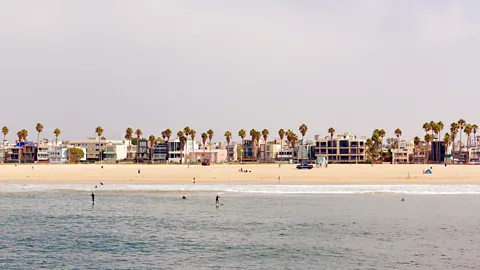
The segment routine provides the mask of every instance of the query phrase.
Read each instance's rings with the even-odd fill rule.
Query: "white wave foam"
[[[201,191],[224,192],[251,193],[274,194],[377,194],[382,193],[405,194],[431,195],[440,194],[480,194],[480,185],[243,185],[239,184],[185,185],[179,185],[175,184],[167,185],[153,184],[110,184],[97,187],[96,191],[169,191],[190,192]],[[90,191],[94,190],[93,185],[79,184],[4,184],[0,186],[0,193],[25,192],[40,192],[70,190],[79,191]]]

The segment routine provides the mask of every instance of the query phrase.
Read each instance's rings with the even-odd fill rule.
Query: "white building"
[[[37,162],[48,162],[49,160],[50,152],[49,152],[51,148],[49,144],[40,144],[38,147],[37,158]]]
[[[63,164],[67,162],[68,161],[67,156],[67,147],[63,146],[58,146],[51,149],[49,149],[49,163],[54,164]]]
[[[406,164],[410,163],[411,158],[413,163],[413,154],[414,154],[413,150],[415,146],[414,145],[414,140],[412,139],[407,139],[399,142],[398,147],[398,148],[391,149],[392,155],[392,163],[395,164]]]

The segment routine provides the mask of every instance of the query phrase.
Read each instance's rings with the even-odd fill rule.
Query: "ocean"
[[[480,186],[472,185],[365,185],[361,186],[335,185],[330,186],[236,185],[107,185],[94,189],[89,185],[0,185],[0,269],[266,269],[480,269]],[[223,205],[217,208],[214,204],[217,193]],[[95,204],[90,203],[92,189],[95,193]]]

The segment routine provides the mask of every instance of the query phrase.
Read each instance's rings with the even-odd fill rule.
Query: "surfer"
[[[219,199],[220,198],[218,194],[216,197],[216,205],[219,205],[220,204]]]
[[[93,192],[92,193],[91,195],[92,199],[92,204],[94,204],[94,202],[95,196]]]

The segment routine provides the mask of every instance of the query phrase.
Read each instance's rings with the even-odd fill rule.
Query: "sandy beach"
[[[101,181],[105,183],[154,184],[191,184],[194,177],[197,184],[227,183],[252,184],[370,184],[480,184],[480,166],[451,165],[447,167],[432,164],[434,174],[422,174],[423,170],[431,165],[330,165],[326,168],[316,168],[309,170],[297,170],[294,165],[244,165],[214,165],[205,167],[198,165],[114,165],[103,165],[103,170],[99,164],[91,165],[32,165],[16,165],[0,165],[0,182],[6,184],[37,183],[54,183],[69,184],[92,183]],[[244,173],[239,172],[240,168],[246,169],[252,172]],[[141,173],[137,174],[139,168]]]

